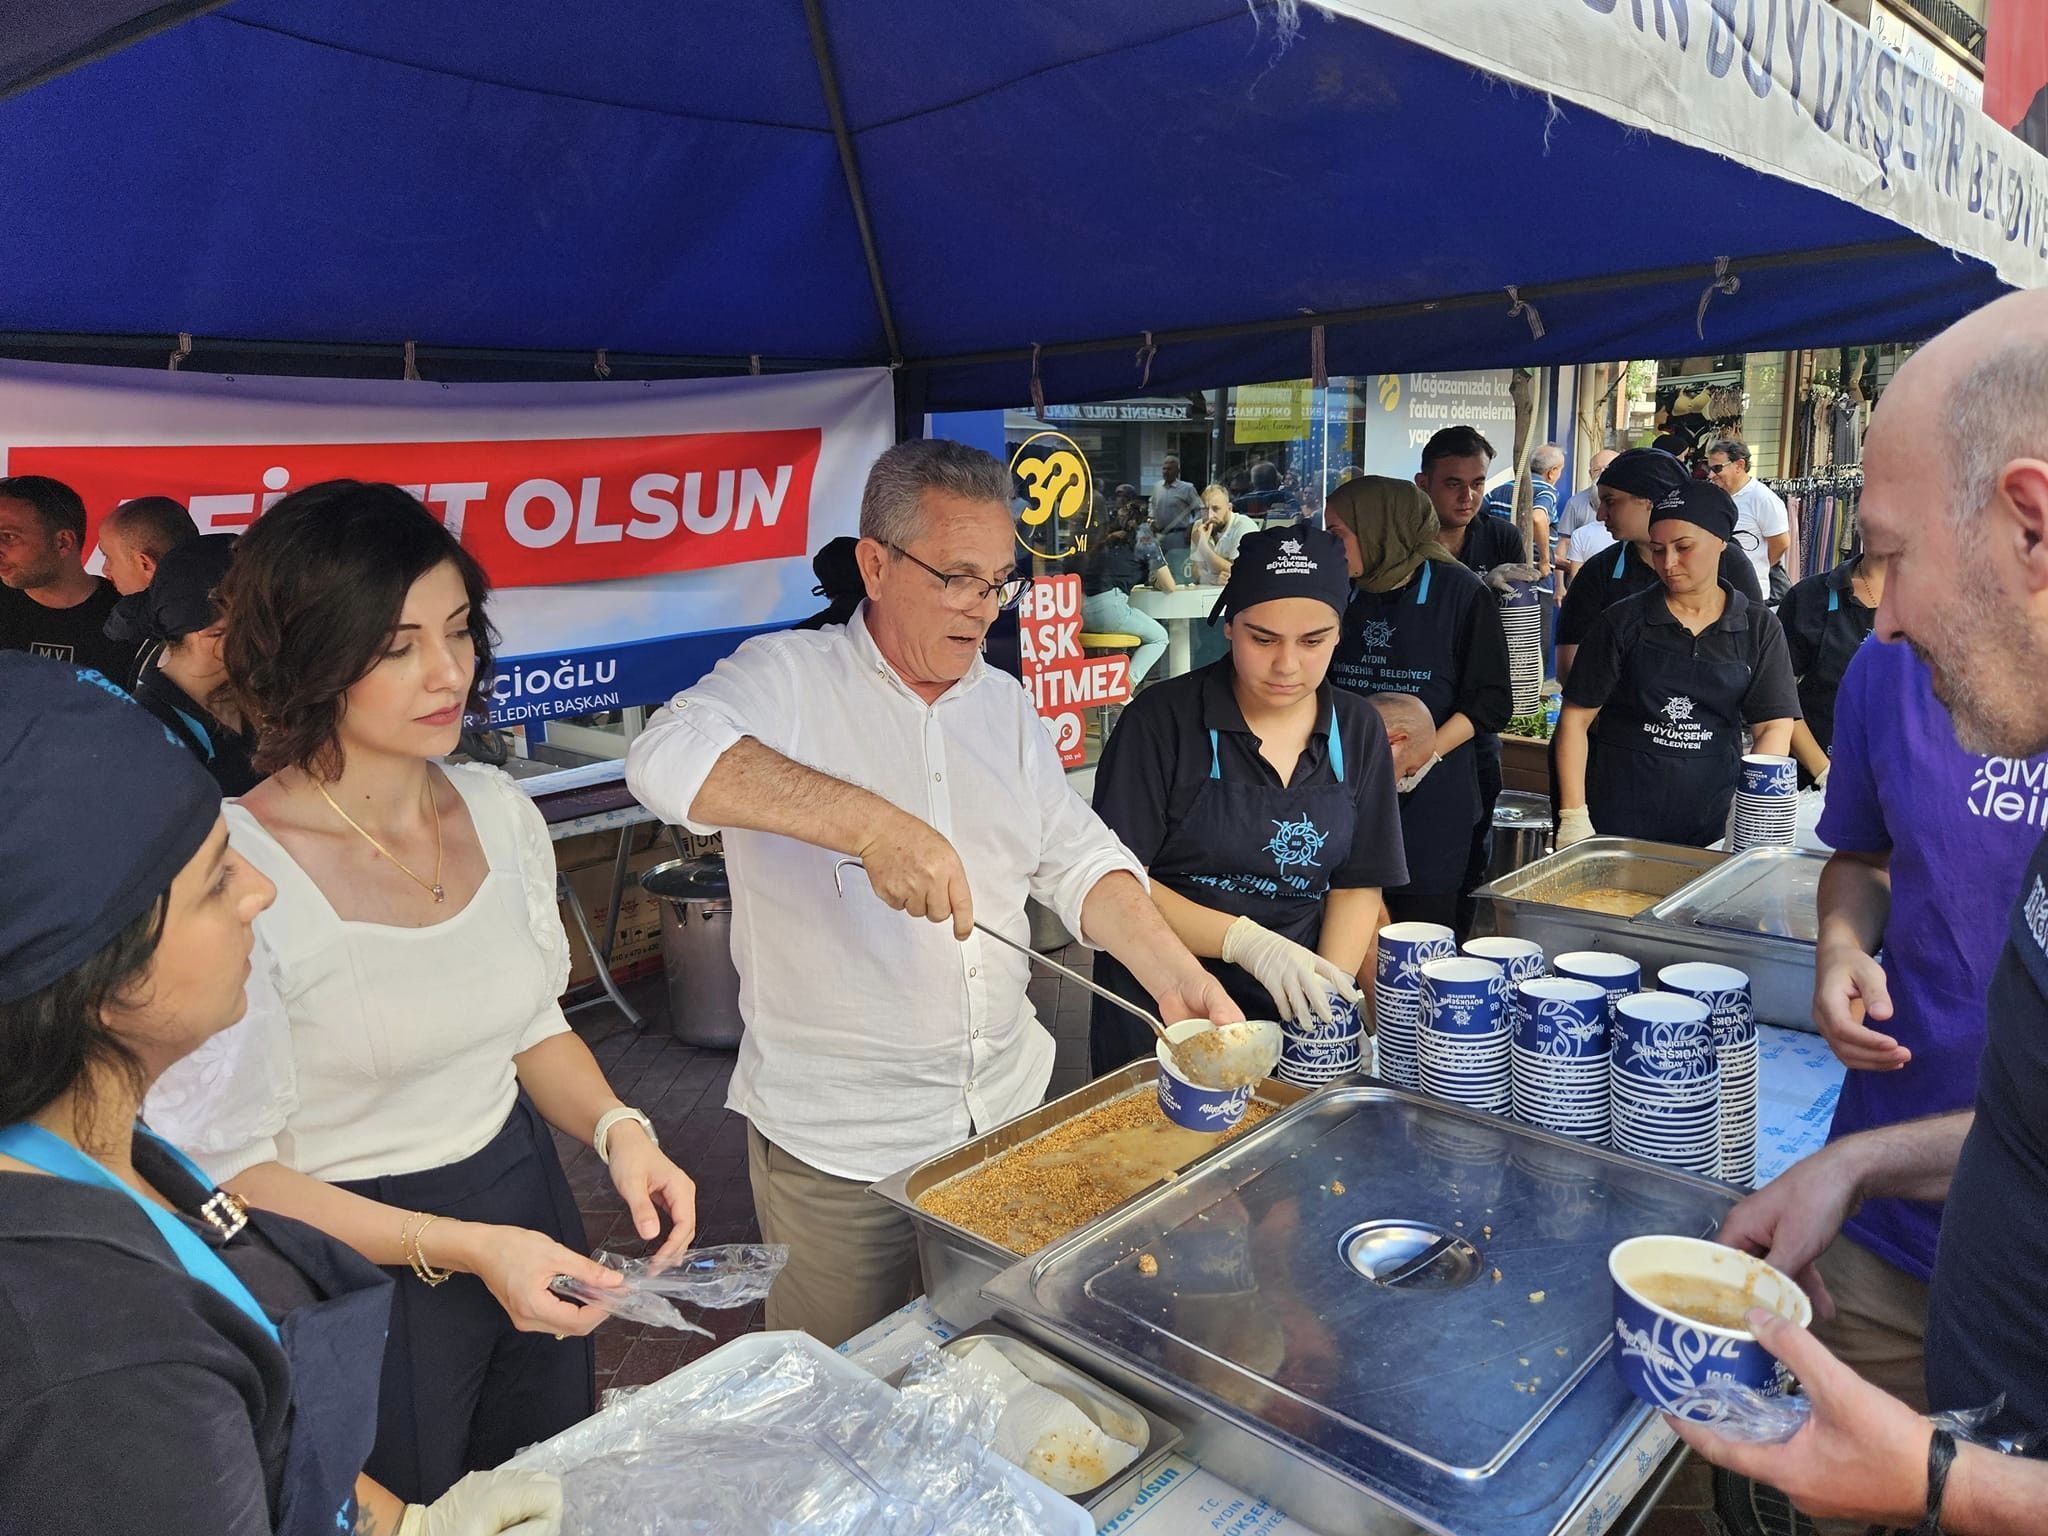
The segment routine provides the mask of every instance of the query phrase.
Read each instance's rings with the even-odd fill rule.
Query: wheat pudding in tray
[[[1148,1082],[1060,1124],[921,1194],[915,1202],[919,1209],[1019,1255],[1030,1254],[1106,1212],[1147,1187],[1172,1174],[1276,1112],[1276,1106],[1254,1097],[1237,1127],[1219,1134],[1189,1131],[1173,1124],[1159,1110],[1153,1086]]]

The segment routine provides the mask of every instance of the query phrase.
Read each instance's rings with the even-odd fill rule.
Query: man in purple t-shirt
[[[1966,1108],[1973,1104],[1985,1031],[1985,999],[2025,867],[2048,821],[2048,756],[2019,760],[1970,754],[1957,743],[1949,714],[1933,694],[1926,668],[1908,645],[1868,642],[1858,649],[1841,683],[1821,837],[1836,851],[1821,879],[1814,1017],[1834,1052],[1848,1068],[1829,1138]],[[1941,1207],[1916,1201],[1873,1199],[1861,1206],[1817,1265],[1837,1311],[1814,1331],[1861,1374],[1923,1410],[1927,1405],[1922,1349]]]

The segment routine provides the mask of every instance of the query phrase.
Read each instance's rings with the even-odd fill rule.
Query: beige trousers
[[[765,1324],[771,1330],[800,1329],[836,1347],[913,1298],[921,1286],[913,1227],[906,1216],[868,1192],[865,1182],[838,1177],[811,1167],[766,1139],[750,1122],[748,1132],[748,1171],[762,1241],[789,1246],[790,1260],[772,1288],[765,1305]]]
[[[1927,1285],[1875,1255],[1847,1236],[1830,1245],[1816,1265],[1835,1303],[1836,1316],[1824,1322],[1817,1319],[1812,1331],[1829,1349],[1862,1376],[1924,1414],[1928,1406],[1924,1372],[1924,1342],[1929,1301]]]

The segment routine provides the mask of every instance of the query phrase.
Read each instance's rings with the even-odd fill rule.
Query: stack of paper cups
[[[1797,796],[1797,768],[1793,758],[1750,753],[1742,759],[1737,791],[1734,798],[1729,843],[1732,852],[1764,847],[1792,847],[1796,842]]]
[[[1543,654],[1542,609],[1538,590],[1534,584],[1517,583],[1515,593],[1501,598],[1501,616],[1508,646],[1514,715],[1521,716],[1535,714],[1542,708],[1541,689],[1544,675]]]
[[[1411,1089],[1419,1087],[1417,1049],[1421,1012],[1421,968],[1427,962],[1456,955],[1456,940],[1451,929],[1436,924],[1409,922],[1392,924],[1379,931],[1376,963],[1374,999],[1377,1034],[1377,1074],[1395,1085]]]
[[[1501,966],[1489,960],[1459,957],[1430,961],[1422,966],[1422,1016],[1418,1039],[1419,1079],[1423,1091],[1464,1106],[1505,1115],[1511,1107],[1510,1049],[1513,1031],[1506,1007],[1508,980]]]
[[[1516,1116],[1523,1123],[1604,1146],[1609,1135],[1610,1009],[1604,990],[1597,984],[1565,978],[1536,978],[1521,982],[1516,989],[1512,1067],[1513,1104]]]
[[[1719,1071],[1707,1005],[1693,998],[1665,992],[1645,992],[1625,997],[1616,1007],[1610,1074],[1610,1141],[1614,1149],[1709,1178],[1718,1177],[1721,1165]]]
[[[1759,1102],[1759,1041],[1749,976],[1737,969],[1719,964],[1696,962],[1668,965],[1658,972],[1658,982],[1664,990],[1692,997],[1708,1007],[1720,1073],[1721,1127],[1720,1178],[1745,1189],[1754,1185],[1756,1176]]]

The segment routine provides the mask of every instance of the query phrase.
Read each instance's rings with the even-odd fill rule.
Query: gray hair
[[[2026,458],[2048,459],[2048,349],[2037,340],[2016,341],[1991,354],[1964,373],[1949,394],[1946,423],[1952,492],[1950,515],[1959,531],[1972,532],[1978,515],[1992,498],[1999,474],[2012,460]]]
[[[1716,452],[1723,454],[1730,462],[1740,462],[1747,465],[1752,461],[1752,455],[1749,446],[1741,440],[1732,438],[1722,438],[1713,442],[1708,451],[1710,455]]]
[[[1011,486],[1009,473],[1000,461],[982,450],[945,439],[916,439],[899,443],[879,455],[869,472],[861,498],[859,530],[862,537],[902,547],[917,538],[925,528],[921,497],[926,490],[939,490],[966,500],[1008,505]]]
[[[1546,443],[1534,449],[1529,460],[1532,474],[1545,475],[1562,468],[1565,458],[1564,452],[1560,446],[1554,443]]]

